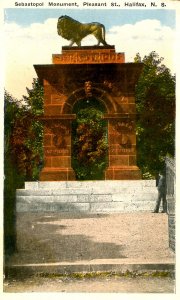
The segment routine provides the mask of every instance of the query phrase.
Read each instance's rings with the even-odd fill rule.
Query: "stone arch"
[[[97,99],[101,102],[102,102],[106,109],[107,113],[115,113],[117,110],[116,104],[113,100],[111,96],[104,90],[99,88],[92,88],[92,90],[91,97],[87,96],[87,95],[84,88],[81,88],[74,91],[73,92],[68,98],[66,102],[64,104],[62,110],[62,114],[72,114],[73,110],[73,108],[76,102],[81,100],[84,99],[89,99],[92,97],[96,98]]]
[[[105,172],[105,179],[111,180],[132,179],[140,179],[141,175],[140,171],[136,164],[136,141],[135,118],[136,114],[135,99],[135,86],[143,68],[143,64],[133,63],[125,63],[124,54],[115,52],[114,46],[102,47],[91,47],[87,46],[82,48],[74,47],[66,47],[62,50],[62,54],[53,54],[53,64],[47,65],[36,65],[35,68],[39,78],[44,86],[44,115],[42,119],[44,123],[44,166],[40,175],[40,180],[46,181],[67,180],[75,180],[75,174],[71,164],[71,144],[72,122],[76,118],[75,105],[79,101],[89,102],[95,99],[104,106],[103,117],[108,123],[108,155],[109,165]]]

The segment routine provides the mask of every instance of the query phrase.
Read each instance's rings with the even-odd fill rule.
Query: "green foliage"
[[[23,175],[25,180],[34,180],[38,179],[39,167],[43,157],[42,143],[43,135],[43,128],[42,124],[38,121],[37,116],[42,113],[43,97],[43,89],[39,84],[38,80],[34,79],[33,82],[33,86],[32,90],[28,89],[27,90],[29,94],[28,96],[24,96],[22,102],[18,101],[11,96],[6,92],[5,97],[5,153],[8,149],[13,164],[19,174]]]
[[[103,113],[95,107],[89,107],[81,109],[77,113],[77,118],[73,125],[73,149],[72,153],[73,153],[72,161],[73,167],[76,173],[77,179],[82,180],[103,179],[104,174],[104,170],[106,166],[107,162],[107,150],[108,146],[107,142],[106,125],[106,121],[102,119]]]
[[[163,58],[160,58],[155,52],[151,52],[148,56],[145,56],[142,60],[139,54],[136,55],[135,62],[144,62],[144,68],[136,88],[137,121],[137,137],[138,159],[138,164],[142,171],[145,177],[149,173],[154,176],[164,167],[164,159],[167,154],[174,156],[175,132],[175,77],[171,75],[170,71],[166,66],[162,64]]]
[[[37,115],[42,115],[43,111],[43,101],[44,91],[42,85],[40,85],[39,80],[34,78],[32,84],[32,89],[26,88],[28,95],[29,96],[23,96],[23,99],[26,104],[33,115],[39,116]]]
[[[27,136],[25,140],[25,145],[27,148],[27,163],[29,166],[29,177],[32,179],[30,180],[34,180],[38,179],[39,173],[39,165],[42,164],[43,158],[43,149],[42,145],[43,139],[43,124],[38,121],[37,116],[42,115],[43,113],[43,101],[44,91],[42,86],[40,85],[39,80],[34,78],[33,81],[32,85],[32,89],[27,88],[27,90],[28,96],[23,96],[23,99],[27,106],[29,110],[31,117],[28,121],[30,121]]]
[[[11,141],[11,137],[16,121],[17,116],[21,115],[21,102],[14,98],[8,93],[5,90],[4,117],[4,243],[6,252],[6,256],[11,254],[15,250],[16,246],[15,220],[15,194],[16,188],[21,188],[23,184],[24,180],[24,176],[19,174],[18,173],[13,162],[12,148]]]
[[[4,95],[4,173],[5,177],[4,184],[4,241],[6,257],[14,251],[16,247],[15,218],[15,199],[16,189],[24,187],[24,181],[29,180],[34,180],[38,178],[39,170],[39,164],[42,159],[42,126],[35,116],[38,115],[42,112],[43,91],[37,80],[34,79],[33,84],[33,90],[28,90],[29,96],[24,97],[21,101],[17,100],[6,91]],[[37,107],[37,114],[36,111],[36,105]]]

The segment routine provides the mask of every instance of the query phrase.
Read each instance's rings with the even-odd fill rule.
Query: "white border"
[[[121,294],[108,293],[102,294],[90,294],[86,293],[81,294],[48,293],[49,294],[44,293],[13,293],[9,294],[0,292],[0,299],[31,299],[35,298],[35,299],[39,296],[48,299],[52,297],[55,299],[71,299],[72,296],[74,300],[75,299],[79,299],[82,297],[87,299],[98,298],[105,300],[111,298],[115,299],[120,297],[124,299],[154,299],[159,298],[168,299],[175,299],[179,298],[180,290],[178,284],[180,281],[179,271],[180,267],[179,257],[178,253],[180,253],[180,242],[178,238],[179,230],[179,222],[176,223],[176,247],[177,259],[176,263],[177,273],[176,284],[177,282],[176,290],[176,294],[125,294],[127,293]],[[179,173],[180,157],[179,159],[180,139],[179,123],[180,105],[179,100],[180,90],[180,77],[179,73],[180,67],[180,61],[179,57],[180,49],[180,1],[173,1],[163,0],[165,1],[156,0],[152,1],[147,0],[139,1],[139,3],[146,3],[146,7],[125,7],[121,6],[120,9],[130,9],[130,8],[134,10],[139,9],[162,9],[161,2],[167,4],[163,9],[175,9],[177,14],[176,35],[176,41],[175,58],[177,65],[176,69],[177,71],[177,75],[176,94],[177,98],[176,131],[176,183],[180,182]],[[5,8],[16,8],[37,9],[34,7],[16,7],[15,4],[16,1],[10,0],[1,0],[0,5],[0,23],[1,33],[0,38],[2,42],[3,38],[3,12]],[[3,90],[4,82],[1,78],[0,94],[1,98],[0,111],[1,121],[0,132],[0,136],[3,137]],[[1,139],[0,148],[0,161],[1,165],[0,172],[0,177],[2,180],[1,185],[3,182],[3,139]],[[42,9],[58,9],[58,7],[49,7],[48,4],[49,1],[45,0],[41,1],[42,0],[29,1],[31,0],[21,1],[21,0],[17,2],[31,2],[35,3],[44,2]],[[3,46],[0,50],[0,65],[1,73],[0,75],[3,79],[4,62]],[[1,189],[0,200],[0,219],[3,220],[3,185]],[[177,217],[180,210],[180,204],[178,198],[179,193],[179,189],[176,184],[176,192],[177,196],[176,207],[176,211]],[[103,1],[95,0],[91,0],[90,3],[104,2],[108,3],[115,2],[121,4],[125,2],[125,1],[121,0],[112,1],[110,0]],[[70,9],[80,9],[87,8],[92,9],[93,7],[88,7],[83,7],[83,0],[75,0],[79,4],[79,8],[67,7]],[[0,249],[2,252],[2,244],[3,224],[1,221],[0,226],[0,237],[1,235],[0,244]],[[59,1],[55,0],[52,2],[57,3],[76,2],[72,0]],[[2,270],[3,255],[3,253],[0,257],[0,266]],[[108,5],[106,7],[102,7],[102,9],[113,9],[114,8]],[[151,7],[151,2],[157,3],[157,7]],[[1,284],[1,288],[3,278],[0,276]],[[95,7],[93,9],[101,9],[100,7]],[[138,2],[136,1],[126,1],[127,2]],[[63,9],[66,7],[60,7]],[[2,275],[2,271],[0,269]]]

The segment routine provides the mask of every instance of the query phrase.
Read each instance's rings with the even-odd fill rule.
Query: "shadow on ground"
[[[17,223],[17,251],[10,259],[10,263],[12,259],[14,263],[26,264],[62,262],[68,261],[71,262],[86,260],[117,258],[127,258],[121,254],[125,246],[107,242],[101,242],[93,241],[93,237],[88,236],[88,227],[87,230],[87,235],[83,234],[76,234],[75,229],[73,234],[67,234],[65,230],[73,226],[72,225],[66,226],[61,224],[62,220],[69,219],[82,219],[93,218],[95,223],[97,218],[102,218],[106,215],[88,214],[84,214],[80,213],[72,216],[71,214],[64,214],[40,213],[32,213],[24,214],[18,214]],[[74,231],[72,227],[70,231]],[[97,232],[99,229],[97,226]]]

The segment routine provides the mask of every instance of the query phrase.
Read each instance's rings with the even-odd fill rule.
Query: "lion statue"
[[[84,24],[77,21],[70,17],[65,15],[58,18],[57,29],[58,35],[59,35],[66,39],[71,41],[70,45],[68,46],[72,46],[75,42],[80,48],[81,44],[81,40],[85,37],[90,34],[94,35],[98,42],[97,46],[99,46],[101,42],[104,46],[108,44],[106,43],[105,38],[105,27],[104,25],[97,22],[87,23]]]

